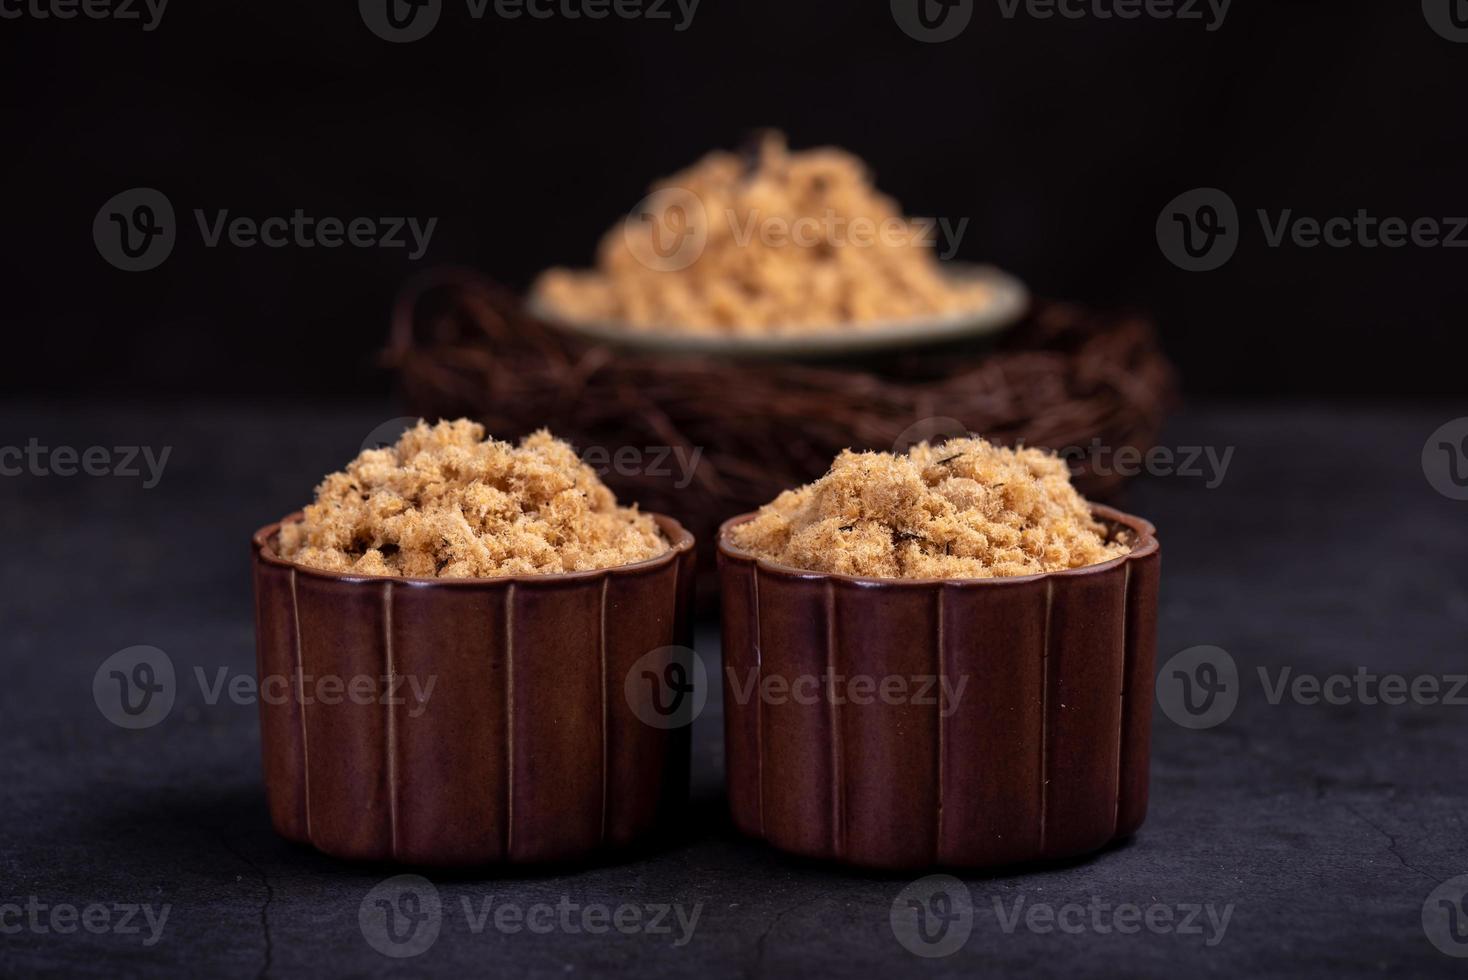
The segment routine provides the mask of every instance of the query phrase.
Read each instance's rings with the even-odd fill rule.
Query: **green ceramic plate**
[[[858,327],[844,326],[829,329],[747,336],[681,332],[667,329],[639,329],[613,322],[576,322],[563,319],[533,296],[528,303],[529,313],[559,329],[628,349],[667,353],[701,353],[751,357],[836,357],[906,347],[955,341],[998,333],[1022,317],[1028,306],[1029,294],[1022,282],[994,267],[954,263],[944,264],[945,274],[957,281],[982,282],[991,289],[990,303],[975,311],[865,323]]]

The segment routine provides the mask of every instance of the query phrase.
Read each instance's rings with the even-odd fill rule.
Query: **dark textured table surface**
[[[439,936],[420,956],[390,960],[368,944],[358,920],[364,897],[396,869],[348,865],[283,842],[270,830],[261,789],[256,706],[209,694],[216,678],[254,675],[253,618],[246,545],[252,529],[302,504],[319,476],[354,454],[366,433],[397,411],[8,407],[0,418],[0,447],[108,447],[111,469],[125,462],[115,446],[172,447],[156,487],[146,477],[41,474],[30,462],[0,481],[0,531],[11,544],[0,572],[5,683],[0,690],[0,960],[3,974],[354,975],[449,972],[500,976],[633,975],[644,977],[1059,974],[1070,975],[1463,975],[1468,935],[1462,899],[1468,876],[1468,704],[1384,704],[1354,680],[1361,671],[1419,681],[1468,671],[1468,504],[1435,491],[1424,474],[1423,447],[1438,426],[1468,412],[1468,404],[1416,410],[1194,408],[1169,427],[1167,446],[1233,448],[1222,482],[1181,474],[1142,477],[1123,503],[1158,524],[1165,554],[1158,662],[1200,644],[1224,648],[1239,668],[1238,708],[1217,727],[1191,731],[1156,713],[1151,817],[1134,841],[1082,862],[960,876],[973,906],[971,932],[945,957],[920,957],[899,942],[889,918],[894,900],[914,876],[875,876],[791,860],[731,832],[723,812],[721,720],[716,696],[694,727],[693,802],[685,831],[624,864],[543,873],[432,875],[443,909]],[[138,644],[166,650],[179,674],[176,704],[161,724],[132,732],[108,722],[93,699],[92,678],[109,654]],[[1334,705],[1273,693],[1282,669],[1320,679],[1347,674]],[[498,930],[494,908],[558,908],[550,931]],[[591,934],[585,910],[634,907],[642,925]],[[716,663],[717,635],[704,629],[699,653]],[[665,905],[669,932],[645,928]],[[1429,938],[1423,912],[1449,927]]]

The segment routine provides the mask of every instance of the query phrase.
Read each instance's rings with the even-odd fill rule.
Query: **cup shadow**
[[[722,794],[695,793],[659,832],[634,845],[607,850],[585,860],[512,866],[482,865],[461,867],[422,866],[404,862],[355,861],[336,858],[279,836],[271,824],[262,785],[237,782],[230,785],[161,788],[89,798],[84,811],[85,831],[103,840],[127,839],[128,847],[108,862],[116,873],[155,873],[159,867],[207,868],[218,863],[220,849],[248,865],[259,874],[273,878],[358,876],[371,881],[395,874],[416,873],[437,881],[530,881],[591,873],[665,859],[722,837],[736,838]]]

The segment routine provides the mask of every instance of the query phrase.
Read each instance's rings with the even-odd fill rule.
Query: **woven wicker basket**
[[[711,566],[713,537],[719,524],[825,472],[835,455],[844,448],[893,450],[922,438],[971,431],[998,442],[1056,449],[1151,447],[1175,396],[1174,372],[1145,318],[1103,315],[1065,304],[1037,302],[1024,320],[995,343],[904,351],[878,360],[782,361],[628,352],[568,335],[530,317],[514,294],[470,271],[437,269],[407,283],[395,308],[386,363],[397,374],[408,409],[429,418],[467,416],[481,420],[496,437],[513,438],[544,426],[582,450],[621,499],[676,517],[700,539],[700,554]],[[1073,462],[1078,487],[1091,498],[1107,499],[1120,487],[1121,477],[1092,473],[1080,457]]]

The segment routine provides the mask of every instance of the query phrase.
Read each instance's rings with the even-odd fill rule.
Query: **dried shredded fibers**
[[[364,451],[342,471],[326,477],[300,522],[282,526],[277,547],[281,557],[311,567],[363,575],[453,578],[559,573],[618,566],[654,557],[670,547],[649,515],[618,505],[614,495],[568,445],[543,430],[523,439],[518,446],[487,438],[481,425],[464,420],[412,427],[393,447]]]
[[[1066,464],[1057,456],[1035,449],[1010,450],[977,438],[962,438],[937,445],[917,444],[905,455],[844,451],[823,478],[798,489],[784,492],[748,522],[730,529],[732,544],[756,556],[798,569],[876,578],[978,578],[1019,576],[1069,569],[1106,561],[1127,553],[1127,546],[1107,540],[1104,527],[1092,518],[1088,505],[1071,484]]]
[[[932,223],[905,218],[896,202],[878,192],[861,160],[834,147],[791,153],[779,134],[769,134],[752,157],[718,151],[655,186],[646,218],[616,226],[602,238],[595,270],[552,269],[541,276],[533,291],[543,304],[571,322],[616,322],[634,330],[736,335],[807,334],[905,318],[964,313],[985,308],[993,299],[989,285],[948,277],[935,254],[936,236]],[[691,264],[662,265],[665,249],[678,240],[693,252]]]

